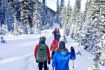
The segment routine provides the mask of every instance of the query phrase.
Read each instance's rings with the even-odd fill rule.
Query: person
[[[63,39],[63,40],[66,44],[67,43],[66,36],[64,34]]]
[[[52,32],[54,35],[54,39],[56,39],[57,28],[54,28],[56,29]]]
[[[52,52],[51,56],[52,54],[52,59],[53,57],[53,56],[58,47],[58,42],[55,38],[51,44],[50,49]]]
[[[71,46],[71,54],[70,58],[73,62],[72,68],[74,68],[74,61],[76,58],[75,50],[74,47]]]
[[[57,33],[60,33],[59,28],[57,29]]]
[[[60,33],[56,33],[56,40],[59,41],[61,36]]]
[[[6,42],[3,36],[1,36],[1,43],[5,43]]]
[[[58,27],[56,34],[56,40],[58,40],[59,41],[61,36],[60,33],[59,29]]]
[[[36,61],[38,64],[39,70],[42,70],[43,68],[44,65],[44,70],[48,70],[47,63],[47,61],[49,65],[50,63],[50,51],[48,47],[45,42],[46,40],[46,38],[44,36],[40,38],[38,46],[37,44],[34,51],[34,54]]]
[[[71,60],[75,60],[76,56],[74,47],[71,46],[71,58],[70,56]],[[73,57],[72,58],[72,56],[73,56]]]
[[[54,70],[69,70],[69,61],[71,58],[72,56],[72,58],[76,56],[75,55],[71,55],[71,52],[68,51],[65,46],[65,42],[64,41],[60,41],[59,46],[59,47],[55,53],[52,60],[52,66]]]

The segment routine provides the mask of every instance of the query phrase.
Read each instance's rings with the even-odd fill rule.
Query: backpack
[[[56,40],[60,41],[59,40],[61,36],[60,33],[56,33]]]
[[[37,57],[37,61],[40,62],[45,62],[47,59],[47,52],[46,54],[47,49],[46,51],[47,47],[46,44],[40,44],[38,48]]]

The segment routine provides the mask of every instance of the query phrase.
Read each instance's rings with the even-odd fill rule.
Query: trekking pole
[[[74,61],[73,59],[73,64],[72,68],[74,68]]]
[[[51,70],[56,70],[54,68]]]

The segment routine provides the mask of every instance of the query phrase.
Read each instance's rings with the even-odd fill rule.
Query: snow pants
[[[42,70],[44,66],[44,70],[48,70],[47,67],[47,61],[43,62],[38,62],[39,70]]]
[[[52,54],[51,58],[53,58],[53,56],[55,52],[56,51],[52,51],[52,52],[51,56]]]

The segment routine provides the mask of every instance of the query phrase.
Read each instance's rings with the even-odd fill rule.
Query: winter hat
[[[64,41],[60,41],[59,46],[59,48],[65,48],[65,42]]]
[[[40,36],[39,44],[45,44],[46,38],[47,37],[42,36],[41,38]]]
[[[43,37],[40,37],[40,40],[46,41],[46,37],[45,36],[41,36]]]

